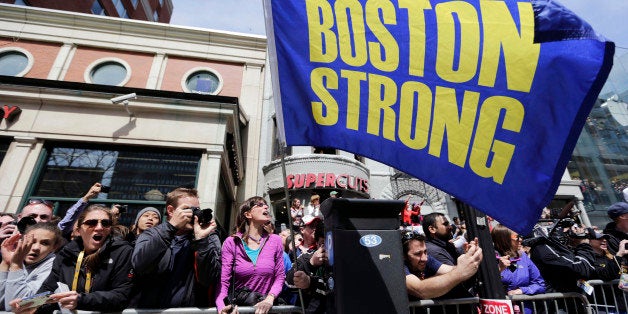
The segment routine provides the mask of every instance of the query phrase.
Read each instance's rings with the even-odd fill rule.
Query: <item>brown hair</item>
[[[194,197],[198,198],[198,192],[197,190],[193,188],[179,187],[170,192],[166,195],[166,207],[169,205],[176,207],[179,198],[186,197]]]
[[[512,247],[512,237],[513,231],[503,225],[499,224],[492,228],[491,235],[495,250],[502,256],[507,255],[514,258],[519,257],[518,247]]]
[[[239,208],[238,215],[236,219],[235,231],[243,234],[244,239],[248,234],[248,226],[249,222],[245,215],[246,212],[250,211],[255,204],[259,202],[265,202],[265,198],[258,196],[253,196],[243,202]]]
[[[28,226],[23,234],[26,234],[33,230],[41,229],[52,232],[54,235],[54,241],[53,246],[55,251],[60,248],[65,244],[65,239],[63,238],[61,230],[58,228],[57,224],[50,222],[40,222],[33,225]]]
[[[109,219],[113,221],[113,216],[109,208],[99,204],[95,204],[88,207],[80,214],[78,218],[78,222],[77,226],[80,228],[84,221],[88,213],[95,211],[102,211],[106,213]],[[92,271],[96,270],[97,267],[100,263],[102,251],[103,251],[106,245],[104,245],[95,252],[86,256],[85,259],[85,264],[88,269]],[[111,239],[112,234],[110,233],[107,239]]]

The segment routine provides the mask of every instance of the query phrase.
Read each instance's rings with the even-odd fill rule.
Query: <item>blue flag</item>
[[[553,197],[584,123],[612,67],[614,44],[601,37],[585,22],[555,1],[547,0],[530,1],[348,0],[319,0],[289,1],[267,0],[266,5],[271,60],[279,121],[282,117],[286,144],[337,148],[379,161],[416,177],[452,195],[523,234],[529,232]]]

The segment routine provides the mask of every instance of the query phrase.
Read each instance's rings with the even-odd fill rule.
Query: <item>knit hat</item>
[[[140,217],[145,213],[149,211],[153,211],[153,212],[157,213],[158,217],[159,217],[159,221],[161,221],[161,215],[160,211],[156,208],[152,207],[146,207],[144,208],[138,212],[136,216],[134,225],[137,225],[138,222]]]

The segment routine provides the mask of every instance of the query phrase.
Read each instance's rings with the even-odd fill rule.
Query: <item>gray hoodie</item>
[[[14,299],[28,297],[36,294],[44,281],[49,275],[51,271],[55,256],[55,254],[51,253],[39,262],[31,265],[26,266],[20,270],[4,272],[0,272],[0,310],[10,311],[11,309],[9,302]]]

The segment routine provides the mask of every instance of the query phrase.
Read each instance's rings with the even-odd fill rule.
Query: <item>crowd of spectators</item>
[[[118,223],[120,208],[89,203],[100,193],[102,185],[97,183],[59,219],[54,219],[52,203],[44,200],[30,200],[18,215],[0,214],[1,261],[0,266],[0,309],[22,313],[48,313],[59,309],[113,312],[127,308],[158,309],[185,307],[217,307],[218,313],[238,313],[238,306],[254,306],[257,313],[267,313],[274,305],[303,303],[307,313],[333,313],[333,274],[326,251],[323,219],[317,194],[304,209],[299,200],[292,202],[291,215],[294,229],[275,232],[272,214],[264,198],[256,196],[247,199],[239,208],[233,234],[220,237],[214,217],[203,215],[196,189],[180,187],[167,194],[164,212],[152,206],[139,210],[131,226],[123,226]],[[628,240],[628,203],[620,202],[609,207],[608,214],[613,221],[603,229],[586,228],[573,219],[557,219],[551,227],[540,230],[525,239],[514,231],[496,222],[491,229],[494,253],[483,252],[477,239],[468,239],[464,222],[455,216],[451,224],[446,215],[439,213],[420,215],[420,207],[408,206],[401,214],[401,238],[406,286],[409,300],[477,297],[477,272],[483,260],[494,254],[505,295],[553,292],[586,292],[586,281],[593,279],[609,280],[618,279],[626,264],[624,257]],[[46,301],[35,306],[29,298],[43,293]],[[411,216],[419,216],[419,228],[407,228],[418,221]],[[523,312],[531,313],[530,307],[524,305]],[[304,298],[297,298],[299,290]]]

